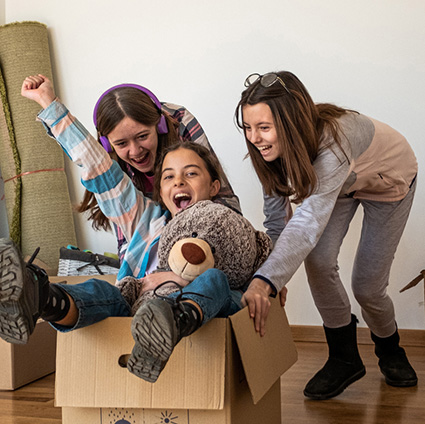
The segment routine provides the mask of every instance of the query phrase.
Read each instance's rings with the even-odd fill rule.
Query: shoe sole
[[[27,271],[21,259],[20,253],[14,243],[9,240],[0,240],[0,337],[9,343],[26,344],[33,329],[28,319],[28,307],[25,300],[23,287],[24,285],[24,278],[23,271]]]
[[[412,387],[417,385],[418,381],[418,379],[404,380],[392,380],[386,377],[385,374],[381,373],[384,375],[386,384],[387,384],[394,387]]]
[[[133,319],[131,329],[133,337],[135,341],[135,345],[127,364],[129,371],[139,377],[149,382],[155,382],[168,361],[176,343],[177,337],[177,330],[175,326],[174,316],[171,308],[164,300],[154,299],[140,308]]]
[[[401,369],[406,368],[410,369],[413,378],[399,379],[395,380],[391,378],[387,374],[381,366],[379,361],[378,365],[380,370],[385,379],[386,384],[395,387],[412,387],[417,385],[418,379],[415,372],[411,366],[406,356],[404,354],[404,358],[405,364],[402,363],[396,368]]]
[[[366,370],[364,366],[363,369],[362,369],[348,379],[340,386],[337,389],[330,393],[323,394],[319,394],[309,393],[305,390],[304,390],[303,394],[307,397],[313,400],[324,400],[329,399],[335,397],[340,394],[350,385],[356,381],[360,379],[366,374]]]
[[[415,380],[397,381],[390,380],[386,378],[385,379],[386,384],[387,384],[394,387],[412,387],[417,385],[418,381],[417,379]]]

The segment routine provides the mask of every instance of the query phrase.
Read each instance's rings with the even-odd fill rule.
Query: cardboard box
[[[0,338],[0,390],[13,390],[56,371],[55,370],[56,348],[56,336],[57,332],[46,322],[38,322],[28,343],[24,345],[10,344]]]
[[[24,345],[12,344],[0,339],[0,390],[14,390],[26,384],[30,383],[51,373],[55,372],[56,362],[56,351],[57,331],[50,326],[50,324],[40,319],[36,326],[34,331],[30,338],[28,343]],[[66,282],[71,283],[81,282],[81,277],[65,277],[49,276],[49,282]],[[104,278],[111,283],[115,282],[116,276],[109,275]],[[35,259],[35,263],[51,272],[41,261]],[[83,280],[94,277],[84,277]],[[99,276],[96,278],[102,278],[105,276]],[[25,258],[28,262],[29,257]]]
[[[134,342],[130,333],[131,318],[109,318],[97,324],[72,332],[58,334],[58,343],[56,381],[56,406],[62,407],[63,424],[79,423],[90,424],[158,423],[235,424],[265,423],[276,424],[281,422],[280,376],[297,360],[297,354],[285,313],[278,300],[274,300],[269,317],[266,336],[262,338],[256,334],[246,308],[227,319],[214,319],[190,336],[181,340],[156,383],[146,383],[118,365],[120,357],[131,352]]]

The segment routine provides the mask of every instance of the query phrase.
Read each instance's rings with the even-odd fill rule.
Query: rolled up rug
[[[3,77],[3,84],[0,83],[1,100],[0,163],[5,189],[6,205],[11,236],[18,242],[24,255],[31,255],[36,248],[41,247],[38,258],[56,270],[58,266],[60,247],[69,244],[77,244],[67,181],[64,169],[64,159],[62,149],[48,136],[40,123],[36,122],[36,116],[40,108],[36,103],[24,98],[20,94],[22,84],[26,76],[40,73],[52,80],[52,74],[47,29],[46,25],[36,22],[21,22],[0,26],[0,65]]]

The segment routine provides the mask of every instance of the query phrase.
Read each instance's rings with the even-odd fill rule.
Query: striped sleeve
[[[131,240],[141,216],[147,208],[156,207],[150,199],[144,197],[134,186],[127,175],[123,172],[117,163],[111,159],[107,153],[76,118],[72,116],[65,106],[56,100],[37,116],[49,129],[51,134],[61,146],[68,155],[81,169],[82,184],[96,196],[99,206],[104,214],[113,222],[121,228],[127,240]]]

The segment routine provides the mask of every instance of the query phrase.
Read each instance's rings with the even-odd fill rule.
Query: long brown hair
[[[342,150],[337,119],[349,110],[327,103],[316,105],[302,82],[293,74],[287,71],[275,72],[286,85],[287,90],[277,81],[269,87],[265,87],[261,84],[259,79],[243,91],[235,113],[235,119],[238,126],[243,129],[248,150],[248,154],[251,158],[254,168],[267,195],[293,196],[292,202],[299,203],[312,194],[318,183],[313,163],[317,156],[324,132],[329,131],[335,141]],[[243,119],[243,107],[247,105],[254,105],[260,103],[265,103],[270,107],[273,117],[281,154],[277,159],[271,162],[266,162],[262,157],[258,149],[247,139]]]
[[[136,88],[132,87],[119,87],[106,94],[99,103],[96,118],[98,137],[103,136],[107,136],[126,116],[144,125],[150,126],[157,125],[161,116],[161,113],[148,95]],[[110,229],[110,224],[108,219],[102,212],[93,193],[86,190],[82,201],[76,209],[79,213],[88,212],[88,219],[93,221],[92,224],[93,228],[97,230],[102,229],[106,230]],[[165,117],[169,131],[165,134],[158,134],[158,144],[157,153],[154,168],[158,162],[162,150],[168,146],[179,141],[178,130],[178,122],[165,112],[162,112]],[[122,170],[130,176],[136,188],[146,194],[143,180],[142,173],[118,157],[114,150],[110,155],[112,159],[116,160],[120,166]]]
[[[211,178],[211,182],[217,180],[222,182],[223,175],[223,171],[220,163],[217,157],[207,148],[199,144],[189,141],[184,142],[178,142],[162,150],[158,161],[155,170],[154,187],[153,200],[163,205],[160,194],[162,166],[165,158],[168,153],[181,149],[186,149],[194,152],[202,159]]]

